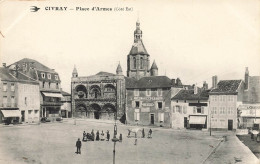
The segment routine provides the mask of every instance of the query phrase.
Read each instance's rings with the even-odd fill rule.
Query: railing
[[[43,101],[43,104],[41,105],[48,106],[60,106],[64,104],[61,102],[51,102]]]

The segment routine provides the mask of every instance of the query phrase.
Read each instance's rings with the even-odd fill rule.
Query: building
[[[39,118],[40,103],[39,88],[39,84],[37,81],[33,80],[22,74],[16,69],[12,69],[6,68],[6,64],[4,62],[4,67],[0,69],[1,84],[0,107],[1,110],[0,115],[0,122],[12,123],[25,122],[29,123],[34,122],[39,122],[40,116]]]
[[[122,73],[122,69],[120,63],[115,71],[118,73],[114,74],[105,72],[100,72],[95,75],[89,76],[79,76],[75,66],[72,75],[71,83],[72,113],[73,117],[78,117],[94,119],[101,119],[112,120],[116,117],[124,123],[125,117],[125,79]]]
[[[209,115],[209,119],[211,126],[212,130],[233,130],[237,129],[238,125],[237,112],[237,108],[242,104],[243,100],[244,86],[244,82],[241,80],[220,80],[222,81],[218,82],[216,88],[214,88],[209,92],[210,110]]]
[[[32,59],[25,58],[12,64],[8,66],[8,68],[17,70],[17,72],[18,72],[26,77],[39,83],[40,91],[40,117],[49,117],[53,119],[51,120],[55,120],[56,117],[60,117],[61,113],[61,107],[62,103],[61,101],[62,95],[60,91],[60,84],[61,82],[58,73],[53,69],[51,69],[37,61]]]
[[[127,57],[127,77],[134,78],[138,80],[143,77],[150,76],[157,76],[158,74],[158,68],[155,62],[155,60],[153,63],[150,69],[150,56],[147,51],[143,43],[143,42],[142,38],[143,34],[142,30],[140,28],[140,24],[139,19],[136,23],[136,29],[134,32],[134,42],[130,51]]]
[[[195,85],[193,89],[183,89],[179,91],[176,95],[172,97],[171,106],[172,124],[172,128],[177,129],[191,128],[192,129],[208,129],[209,125],[208,117],[209,107],[209,91],[211,90],[201,89],[196,86]]]
[[[243,98],[243,104],[241,104],[238,108],[239,128],[252,128],[259,129],[260,119],[260,76],[249,76],[249,72],[248,67],[246,67],[245,74],[245,80],[244,78],[245,88]]]
[[[72,115],[71,110],[71,94],[70,94],[66,92],[61,90],[61,93],[63,97],[62,96],[61,101],[63,104],[61,107],[61,116],[64,118],[71,118]]]
[[[172,88],[176,85],[175,80],[171,80],[166,76],[152,76],[148,77],[142,77],[141,79],[137,80],[133,78],[126,78],[126,116],[127,124],[134,125],[151,125],[169,127],[171,126],[171,114],[170,116],[171,102]]]

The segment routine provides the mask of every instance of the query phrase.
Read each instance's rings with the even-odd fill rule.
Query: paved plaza
[[[94,141],[82,142],[82,146],[81,155],[75,154],[76,149],[75,144],[77,139],[82,137],[83,130],[90,133],[92,129],[106,132],[105,131],[109,130],[112,138],[113,134],[113,126],[112,122],[105,122],[85,120],[77,120],[75,125],[72,119],[60,123],[56,122],[52,123],[46,123],[38,125],[27,125],[5,126],[0,127],[0,163],[41,163],[45,164],[60,163],[76,163],[111,164],[113,160],[113,141]],[[236,154],[235,150],[229,156],[228,152],[218,154],[214,156],[215,153],[222,152],[221,148],[225,142],[221,142],[223,133],[213,133],[213,136],[209,136],[209,132],[185,130],[176,130],[160,128],[152,128],[153,132],[152,139],[145,138],[141,138],[141,132],[139,132],[137,145],[134,145],[135,137],[127,138],[128,130],[129,126],[118,124],[118,134],[122,133],[123,137],[123,141],[116,144],[116,163],[120,164],[124,163],[137,164],[146,164],[191,163],[219,163],[221,155],[225,157],[221,160],[224,163],[234,163],[233,159]],[[236,140],[225,147],[226,150],[237,142],[241,141]],[[228,133],[228,138],[235,138],[234,133]],[[145,126],[146,138],[149,128]],[[251,156],[246,160],[257,159]],[[239,153],[245,153],[242,149]],[[219,158],[216,160],[215,156]]]

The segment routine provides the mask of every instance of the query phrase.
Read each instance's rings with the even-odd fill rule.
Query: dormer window
[[[45,73],[41,73],[41,77],[45,79]]]
[[[48,79],[51,79],[51,74],[46,75],[48,76]]]
[[[58,80],[58,75],[55,75],[55,80]]]
[[[146,89],[146,96],[151,96],[151,89]]]

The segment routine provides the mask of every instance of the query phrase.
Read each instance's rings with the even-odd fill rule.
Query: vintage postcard
[[[65,163],[114,164],[163,164],[182,163],[186,164],[236,163],[255,164],[260,163],[260,6],[260,0],[213,0],[209,1],[201,0],[90,0],[41,0],[37,1],[27,0],[0,0],[0,163],[30,163],[53,164]]]

